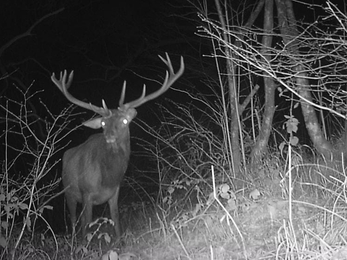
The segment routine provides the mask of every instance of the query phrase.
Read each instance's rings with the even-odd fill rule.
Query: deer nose
[[[106,137],[106,142],[109,143],[115,143],[116,141],[116,137],[114,136],[110,136]]]

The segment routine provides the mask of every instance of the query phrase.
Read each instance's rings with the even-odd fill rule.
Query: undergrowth
[[[204,116],[196,118],[193,107],[177,106],[174,113],[162,107],[163,122],[159,128],[151,128],[144,124],[142,128],[154,137],[155,142],[142,141],[150,164],[158,174],[158,192],[145,195],[139,203],[128,203],[120,207],[123,232],[120,244],[113,244],[110,224],[108,218],[99,218],[93,222],[86,243],[78,237],[54,234],[48,222],[44,232],[36,232],[34,216],[44,220],[43,212],[50,209],[49,204],[51,195],[59,180],[44,185],[43,178],[56,163],[50,159],[56,152],[65,146],[58,143],[66,136],[66,126],[59,123],[72,115],[69,109],[57,117],[52,115],[53,123],[48,125],[47,141],[40,140],[34,148],[25,142],[18,157],[5,157],[1,187],[2,259],[94,259],[103,256],[113,259],[184,259],[337,259],[346,252],[345,234],[346,216],[344,210],[346,176],[343,163],[338,157],[332,162],[325,161],[297,143],[288,141],[278,142],[279,148],[273,147],[264,158],[256,174],[246,171],[239,176],[231,172],[222,129],[218,129],[218,114],[211,120],[212,111],[206,110],[206,116],[214,123],[206,124]],[[14,112],[9,112],[7,118],[12,120],[6,135],[22,135],[31,129],[32,124],[22,120],[26,116],[16,116]],[[23,154],[30,155],[35,163],[28,165],[28,177],[20,179],[13,169]],[[133,187],[142,185],[134,180],[127,180]],[[286,123],[288,129],[295,129],[293,125]],[[8,141],[8,149],[16,148]],[[28,141],[30,135],[24,135]],[[10,139],[3,135],[5,141]]]

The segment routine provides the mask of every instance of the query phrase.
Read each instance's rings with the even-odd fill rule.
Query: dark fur
[[[66,151],[63,158],[63,184],[66,189],[65,194],[67,200],[67,204],[70,212],[72,225],[76,225],[76,211],[77,203],[82,203],[82,208],[83,212],[81,220],[82,232],[84,237],[86,225],[92,221],[92,206],[108,202],[111,210],[111,217],[115,224],[115,231],[118,238],[120,234],[118,205],[118,198],[120,185],[127,168],[130,154],[130,143],[129,124],[136,114],[136,110],[132,109],[125,111],[112,110],[112,115],[102,119],[105,123],[104,129],[104,133],[92,135],[87,141],[80,145]],[[115,142],[106,142],[107,138],[114,138]],[[124,117],[128,120],[125,125],[123,121]]]
[[[92,136],[84,143],[65,152],[63,159],[63,184],[65,188],[65,193],[73,227],[73,231],[75,231],[76,219],[76,211],[77,203],[82,203],[82,231],[84,236],[86,224],[91,222],[93,205],[99,205],[108,201],[111,213],[111,217],[115,224],[116,235],[120,237],[120,231],[118,205],[118,199],[120,184],[123,178],[127,168],[130,154],[130,143],[129,124],[136,115],[135,108],[163,94],[184,72],[184,60],[181,56],[179,72],[175,73],[172,66],[171,61],[167,53],[165,58],[159,56],[162,61],[167,65],[168,69],[162,86],[156,91],[146,96],[146,89],[144,85],[142,94],[139,98],[123,105],[125,95],[126,85],[124,81],[121,97],[119,101],[119,109],[113,110],[109,110],[103,100],[103,107],[98,107],[74,98],[68,91],[73,79],[73,71],[68,75],[66,70],[60,73],[60,79],[56,78],[53,72],[50,80],[59,88],[69,101],[79,106],[104,116],[96,118],[84,123],[87,127],[96,128],[104,127],[103,134],[97,134]]]

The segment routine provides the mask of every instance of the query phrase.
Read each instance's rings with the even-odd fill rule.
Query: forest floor
[[[36,239],[26,243],[24,239],[16,251],[16,259],[91,259],[114,260],[141,259],[145,260],[206,259],[328,259],[340,260],[347,259],[347,223],[345,174],[340,172],[326,172],[316,167],[308,171],[301,168],[290,173],[290,178],[281,178],[278,170],[269,169],[257,172],[260,177],[249,186],[237,190],[225,182],[214,185],[214,191],[207,193],[196,189],[183,199],[180,195],[165,209],[151,203],[133,204],[127,207],[121,206],[121,219],[123,234],[120,242],[115,244],[107,232],[108,228],[100,229],[88,243],[84,243],[67,235],[48,236],[43,233],[35,235]]]

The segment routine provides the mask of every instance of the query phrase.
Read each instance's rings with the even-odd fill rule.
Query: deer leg
[[[70,215],[70,217],[72,228],[72,234],[75,235],[76,229],[75,231],[76,225],[76,214],[77,202],[71,195],[70,197],[68,193],[65,193],[66,200]]]
[[[82,207],[83,205],[82,218],[82,234],[84,238],[86,234],[87,225],[92,222],[92,211],[93,205],[89,200],[88,196],[84,196],[86,197],[83,197],[83,202]]]
[[[115,227],[115,231],[117,239],[119,239],[121,234],[120,229],[119,218],[118,199],[120,187],[119,185],[116,189],[115,194],[108,200],[110,210],[111,218],[114,222]]]

